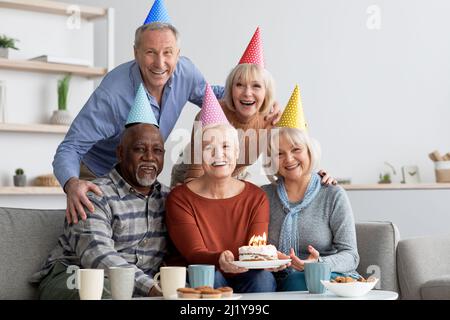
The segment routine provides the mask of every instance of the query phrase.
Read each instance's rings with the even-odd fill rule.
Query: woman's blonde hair
[[[275,88],[274,81],[272,75],[265,69],[261,66],[256,64],[249,64],[238,64],[230,73],[227,78],[225,86],[225,92],[224,99],[226,103],[226,107],[230,110],[234,112],[236,111],[232,96],[233,83],[239,79],[244,82],[248,83],[252,81],[261,79],[265,87],[266,92],[264,100],[259,112],[263,114],[267,113],[274,104]]]

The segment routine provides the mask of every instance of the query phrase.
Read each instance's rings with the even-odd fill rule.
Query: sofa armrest
[[[398,274],[401,293],[403,299],[422,299],[421,290],[422,286],[429,281],[450,274],[450,236],[439,237],[425,237],[406,239],[399,242],[397,252]]]
[[[360,258],[360,262],[357,270],[362,276],[366,277],[373,275],[380,279],[376,287],[378,289],[394,291],[399,293],[397,274],[396,251],[400,236],[398,229],[393,223],[389,222],[369,221],[371,222],[360,222],[356,223],[356,227],[358,251]]]

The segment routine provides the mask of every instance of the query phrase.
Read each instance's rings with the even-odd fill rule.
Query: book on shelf
[[[50,63],[66,64],[75,65],[87,66],[91,66],[93,65],[91,61],[83,59],[74,58],[68,57],[63,57],[48,55],[43,55],[28,59],[31,61],[40,61]]]

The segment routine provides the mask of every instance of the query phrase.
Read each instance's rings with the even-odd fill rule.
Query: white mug
[[[178,288],[184,288],[186,285],[186,267],[161,267],[160,272],[156,273],[153,279],[155,288],[159,291],[163,293],[164,298],[169,298],[176,295]],[[159,276],[161,279],[158,281]]]
[[[104,279],[104,269],[78,269],[77,272],[78,279],[80,300],[101,300],[102,295],[103,291]]]
[[[111,288],[111,294],[113,300],[131,300],[134,289],[135,275],[135,271],[134,267],[110,267],[108,271],[109,273],[109,277]]]

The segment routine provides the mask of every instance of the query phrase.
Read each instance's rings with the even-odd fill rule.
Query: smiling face
[[[117,156],[119,163],[122,176],[128,183],[142,193],[148,193],[152,185],[163,168],[165,150],[163,140],[158,128],[149,124],[138,124],[132,126],[126,130],[117,151]]]
[[[286,180],[297,180],[301,178],[305,177],[310,174],[311,166],[311,160],[309,151],[306,144],[296,143],[290,139],[288,135],[284,134],[280,134],[279,139],[278,153],[278,157],[276,157],[278,166],[278,173]]]
[[[233,81],[232,90],[232,97],[233,103],[237,113],[241,118],[245,119],[249,119],[255,115],[260,109],[263,104],[265,98],[266,92],[265,85],[263,80],[256,77],[252,79],[243,79],[241,76]]]
[[[207,129],[203,132],[202,151],[202,165],[205,175],[211,178],[219,179],[232,177],[231,176],[236,166],[236,162],[238,157],[238,146],[237,133],[234,128],[229,128],[226,126],[219,126]]]
[[[247,122],[258,113],[263,114],[267,114],[274,103],[274,84],[272,76],[269,72],[259,65],[253,64],[239,64],[230,72],[226,80],[224,100],[228,109],[234,112],[241,121]]]
[[[135,59],[139,65],[142,77],[145,85],[150,91],[162,89],[174,72],[177,64],[180,50],[177,45],[175,34],[169,29],[159,29],[157,30],[146,30],[142,32],[138,43],[134,49]]]

